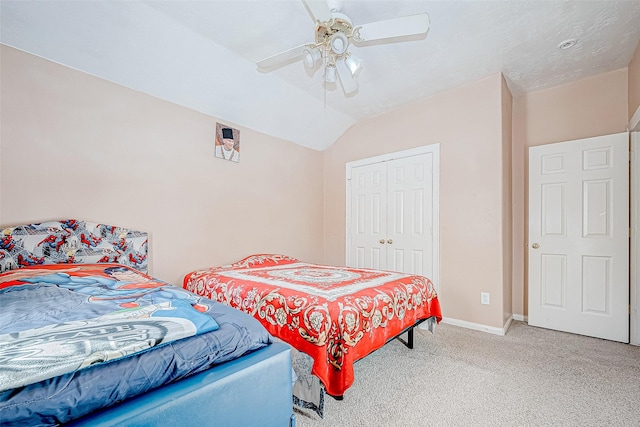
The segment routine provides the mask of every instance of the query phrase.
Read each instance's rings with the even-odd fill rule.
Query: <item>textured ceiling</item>
[[[17,1],[1,0],[1,42],[114,82],[209,114],[229,123],[243,126],[321,151],[328,147],[357,121],[502,71],[514,96],[628,66],[640,38],[640,1],[588,0],[559,1],[390,1],[362,0],[328,1],[329,5],[347,15],[357,25],[423,12],[428,12],[431,24],[427,37],[412,37],[408,41],[351,46],[351,51],[365,62],[359,78],[359,92],[345,97],[339,85],[324,87],[322,69],[311,73],[297,60],[267,73],[259,71],[254,62],[313,40],[314,23],[302,0],[220,1]],[[578,39],[575,48],[559,50],[558,43],[571,38]]]

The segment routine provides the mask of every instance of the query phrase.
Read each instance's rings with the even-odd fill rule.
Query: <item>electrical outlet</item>
[[[481,292],[481,304],[487,305],[490,304],[490,294],[486,292]]]

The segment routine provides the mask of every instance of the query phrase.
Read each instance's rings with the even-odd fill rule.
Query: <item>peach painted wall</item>
[[[518,130],[527,141],[527,146],[532,146],[603,135],[625,131],[628,123],[627,108],[627,68],[622,68],[608,73],[604,73],[560,86],[527,94],[514,100],[514,108],[518,108],[518,114],[524,114],[526,120],[520,123],[524,128]]]
[[[514,194],[523,194],[524,198],[513,201],[518,205],[514,207],[515,222],[514,233],[514,248],[523,247],[527,241],[528,183],[528,147],[546,144],[624,132],[628,124],[627,82],[628,78],[627,67],[552,88],[531,93],[515,98],[513,104]],[[513,295],[513,313],[527,315],[527,253],[526,248],[522,253],[523,259],[514,260],[514,278],[520,275],[525,279],[521,282],[514,282]],[[513,256],[518,256],[518,249]]]
[[[502,224],[503,230],[502,235],[503,239],[502,246],[503,268],[503,306],[502,321],[504,325],[512,316],[512,291],[514,279],[513,276],[513,262],[514,258],[513,243],[513,205],[512,182],[512,164],[513,160],[512,147],[512,108],[513,98],[510,90],[504,77],[501,77],[501,99],[502,103],[501,107],[502,158]]]
[[[633,57],[628,67],[628,115],[629,121],[640,107],[640,41],[637,46]]]
[[[126,88],[2,45],[1,105],[0,226],[70,217],[141,229],[151,233],[152,274],[174,284],[181,284],[182,276],[192,269],[228,263],[252,253],[269,252],[289,254],[311,262],[322,262],[322,153],[262,134]],[[236,163],[214,158],[214,135],[217,121],[239,128],[241,137],[241,161]]]
[[[345,264],[345,222],[346,190],[345,175],[347,162],[411,148],[440,143],[440,293],[444,317],[502,328],[503,324],[503,197],[503,151],[501,103],[502,76],[498,74],[475,83],[445,92],[376,117],[359,122],[346,132],[335,144],[324,152],[325,262],[341,265]],[[480,292],[490,292],[492,304],[480,305]]]
[[[513,257],[512,264],[513,268],[512,275],[513,279],[512,292],[512,312],[516,315],[522,316],[526,314],[527,296],[525,291],[526,267],[526,254],[525,239],[527,231],[525,206],[526,202],[525,184],[526,158],[526,138],[521,134],[525,127],[523,123],[527,118],[519,112],[521,110],[519,98],[514,98],[512,104],[512,188],[513,240]]]

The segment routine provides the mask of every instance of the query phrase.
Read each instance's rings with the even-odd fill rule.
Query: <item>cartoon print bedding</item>
[[[118,401],[197,372],[265,346],[271,342],[271,336],[258,322],[242,313],[159,280],[126,266],[115,264],[57,264],[22,268],[0,274],[0,417],[6,425],[55,424],[73,419],[103,406],[116,396]],[[81,402],[70,408],[55,402],[57,397],[67,402]]]

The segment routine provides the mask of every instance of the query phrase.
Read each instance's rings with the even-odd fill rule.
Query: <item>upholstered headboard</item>
[[[71,219],[4,228],[0,233],[0,272],[28,266],[43,264],[76,263],[80,264],[93,263],[117,263],[132,267],[147,274],[148,235],[147,233],[104,224],[100,224]]]

